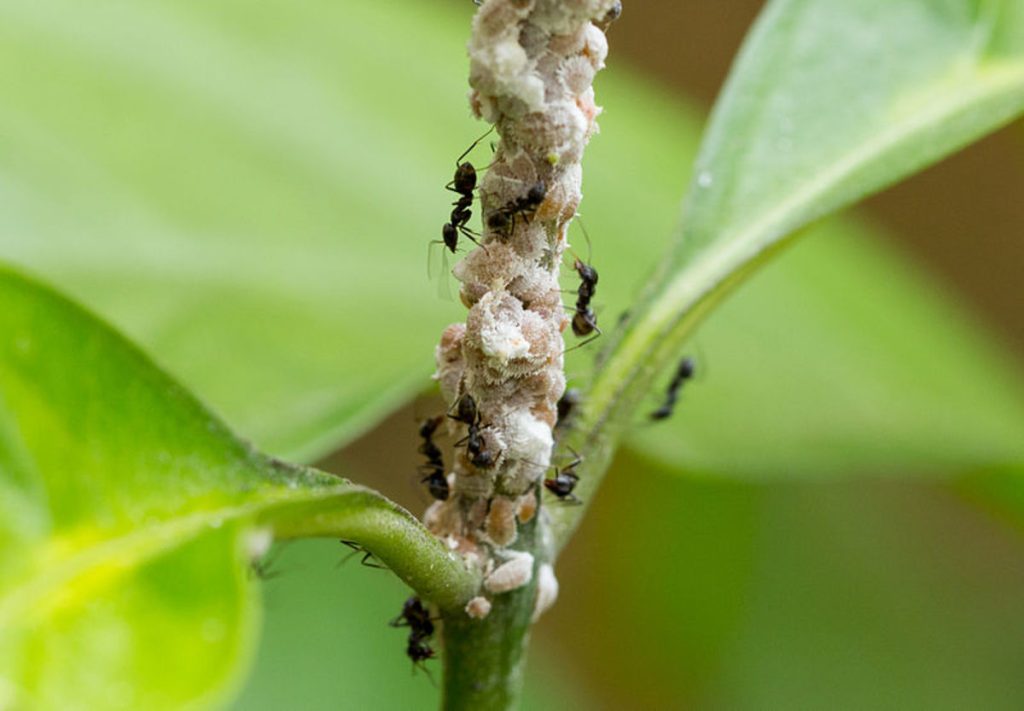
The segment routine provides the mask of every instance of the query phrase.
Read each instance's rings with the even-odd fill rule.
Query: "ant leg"
[[[562,356],[572,351],[583,347],[589,344],[594,341],[598,338],[603,334],[599,329],[595,329],[596,333],[592,336],[581,342],[563,351]]]
[[[413,669],[412,674],[415,675],[417,667],[423,671],[427,676],[432,685],[437,689],[437,683],[429,669],[425,665],[423,662],[413,663]]]
[[[369,551],[366,551],[361,561],[361,565],[372,568],[384,570],[388,570],[386,566],[375,561],[373,554]]]
[[[561,468],[561,471],[565,472],[567,471],[574,470],[578,466],[583,463],[584,459],[575,449],[571,447],[567,447],[574,457],[573,461],[569,464]]]
[[[361,561],[361,565],[368,567],[379,569],[387,569],[386,566],[374,562],[370,562],[373,557],[372,553],[364,548],[359,544],[355,542],[346,540],[339,541],[346,546],[352,549],[353,552],[341,560],[338,564],[338,566],[342,565],[354,556],[360,553],[365,553]]]
[[[479,247],[484,249],[485,253],[489,253],[487,246],[480,242],[481,235],[473,232],[464,226],[460,226],[459,229],[461,234]]]

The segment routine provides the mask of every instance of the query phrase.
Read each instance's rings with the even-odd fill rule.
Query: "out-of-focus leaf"
[[[726,663],[708,696],[720,707],[755,709],[791,704],[807,708],[864,709],[946,709],[981,708],[1010,711],[1024,705],[1024,683],[1018,671],[1024,662],[1024,616],[1018,603],[1024,588],[1024,554],[1014,533],[956,505],[956,499],[922,487],[849,485],[840,487],[783,488],[771,494],[762,516],[759,564],[742,628],[731,646]]]
[[[263,587],[267,615],[264,633],[251,678],[233,706],[238,711],[278,711],[287,707],[309,711],[333,711],[338,708],[427,710],[439,707],[442,666],[440,660],[424,662],[429,674],[414,670],[405,653],[409,629],[388,627],[387,622],[395,617],[409,593],[394,577],[359,565],[357,558],[344,561],[349,552],[334,542],[302,541],[286,544],[273,559],[274,577]],[[539,650],[537,656],[531,651],[523,708],[542,710],[573,706],[589,708],[587,688],[572,686],[561,662]],[[430,643],[440,652],[440,633]]]
[[[557,610],[540,622],[540,639],[552,645],[571,673],[601,684],[606,708],[762,709],[766,708],[847,709],[1016,709],[1024,703],[1024,687],[1018,670],[1024,661],[1024,615],[1018,602],[1024,591],[1024,551],[1015,532],[981,516],[936,485],[918,482],[776,483],[770,485],[689,479],[625,456],[616,463],[569,555],[560,562],[563,600]]]
[[[712,115],[698,155],[678,238],[669,256],[662,260],[624,328],[610,337],[607,356],[588,391],[589,411],[580,416],[578,430],[564,441],[564,447],[588,452],[577,491],[586,500],[597,489],[624,427],[651,390],[656,373],[673,365],[695,328],[724,297],[809,223],[896,181],[1010,121],[1024,109],[1024,13],[1017,3],[999,0],[950,0],[939,5],[918,0],[771,0],[747,38]],[[554,515],[555,537],[563,546],[585,509],[561,509]]]
[[[276,532],[349,537],[370,543],[362,534],[389,540],[409,557],[427,553],[414,567],[444,568],[448,551],[406,513],[376,494],[324,474],[289,467],[259,455],[233,437],[223,425],[123,339],[66,300],[5,269],[0,269],[0,514],[0,707],[22,709],[172,709],[204,707],[223,697],[252,653],[255,612],[253,589],[244,572],[248,543]],[[399,573],[402,564],[381,551],[378,555]]]
[[[125,328],[247,434],[273,450],[311,457],[337,446],[427,381],[431,343],[457,307],[436,299],[426,276],[426,248],[451,199],[442,189],[453,157],[476,135],[457,76],[465,74],[464,35],[471,7],[423,6],[414,2],[315,4],[148,3],[145,7],[109,0],[85,8],[57,1],[0,6],[0,70],[6,89],[0,132],[0,253],[31,265]],[[698,340],[708,376],[686,390],[675,421],[658,428],[634,428],[641,451],[683,462],[688,469],[737,475],[827,473],[872,467],[925,469],[949,453],[954,466],[980,464],[969,457],[988,446],[991,461],[1013,450],[1003,433],[1020,420],[1014,385],[981,335],[964,330],[900,268],[889,265],[860,229],[830,224],[814,242],[786,256],[711,320]],[[599,77],[598,98],[608,108],[586,158],[584,214],[594,243],[592,257],[602,276],[597,302],[606,329],[629,304],[666,243],[697,132],[697,118],[616,64],[613,33],[611,67]],[[571,352],[570,372],[584,373],[591,350]]]
[[[917,474],[950,475],[1024,462],[1024,389],[1006,357],[958,304],[891,250],[883,249],[875,231],[849,221],[824,223],[786,255],[760,273],[704,325],[689,351],[697,360],[698,377],[684,387],[673,419],[657,425],[639,418],[629,441],[636,452],[693,473],[746,477],[826,477],[854,473],[880,476]],[[655,393],[642,416],[660,405],[661,392]]]
[[[1013,0],[949,0],[940,4],[918,0],[772,0],[765,9],[744,45],[714,111],[697,162],[677,264],[697,262],[729,263],[727,275],[800,226],[881,188],[953,151],[1018,115],[1024,107],[1024,9]]]
[[[645,417],[658,406],[671,372],[662,372],[629,430],[628,443],[634,452],[694,474],[740,477],[828,477],[845,474],[953,474],[1024,459],[1024,393],[1018,367],[945,286],[918,271],[906,257],[889,246],[882,229],[850,218],[835,218],[820,223],[722,304],[684,351],[697,358],[698,376],[684,388],[673,419],[654,426]],[[676,184],[647,182],[649,176],[670,174],[666,152],[685,158],[693,153],[693,119],[680,105],[660,100],[642,83],[630,87],[631,101],[616,83],[598,88],[610,105],[601,119],[603,130],[588,149],[584,211],[593,246],[593,261],[602,272],[597,301],[602,323],[611,330],[665,246],[652,235],[669,234],[672,219],[668,209]],[[592,353],[569,352],[568,373],[585,375]],[[622,182],[644,187],[636,192],[638,211],[621,209]],[[626,166],[620,174],[603,171],[600,166]],[[585,249],[581,233],[573,232],[576,249]],[[647,115],[649,131],[638,130]],[[663,121],[684,125],[680,132]]]
[[[444,324],[465,310],[441,299],[427,275],[427,242],[438,238],[452,199],[445,189],[458,155],[484,128],[469,118],[465,94],[465,40],[473,4],[460,13],[420,2],[264,3],[100,0],[87,6],[62,0],[0,4],[0,83],[5,87],[0,121],[0,257],[31,267],[115,322],[264,449],[308,459],[331,450],[422,387],[432,369],[432,345]],[[474,157],[486,164],[490,152],[484,144]],[[440,254],[435,245],[434,270],[440,271]]]

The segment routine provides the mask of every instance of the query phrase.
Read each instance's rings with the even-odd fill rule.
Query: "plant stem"
[[[528,585],[495,597],[490,614],[484,620],[474,620],[460,610],[444,615],[445,676],[443,708],[449,711],[476,711],[483,709],[498,711],[515,707],[521,692],[528,640],[536,595],[536,569],[532,582]],[[535,525],[521,527],[521,540],[524,549],[533,550]]]
[[[450,550],[407,511],[374,491],[358,486],[345,484],[336,487],[336,494],[317,501],[288,503],[262,514],[260,521],[273,527],[275,538],[331,537],[350,540],[364,547],[419,594],[446,611],[454,610],[464,616],[463,607],[480,587],[480,575]]]

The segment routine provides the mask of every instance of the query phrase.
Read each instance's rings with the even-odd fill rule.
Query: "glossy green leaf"
[[[462,600],[475,583],[448,551],[407,513],[374,493],[322,473],[294,468],[256,454],[123,339],[62,298],[6,269],[0,269],[0,552],[0,708],[176,709],[207,706],[230,690],[252,652],[257,599],[243,567],[259,529],[279,535],[331,535],[359,540],[414,586],[434,586],[427,596],[446,603]]]

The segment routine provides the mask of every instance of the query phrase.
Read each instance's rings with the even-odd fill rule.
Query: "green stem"
[[[406,510],[378,493],[360,486],[342,485],[337,488],[337,494],[317,501],[288,504],[263,513],[262,520],[273,527],[276,538],[333,537],[352,541],[364,547],[421,596],[437,605],[444,611],[456,611],[464,616],[463,607],[468,600],[475,595],[480,585],[480,574],[468,567],[461,557],[451,551]]]
[[[703,318],[734,289],[774,254],[792,241],[795,234],[768,246],[761,252],[748,255],[747,262],[733,263],[710,259],[694,259],[676,270],[664,268],[648,293],[635,308],[625,331],[612,336],[607,353],[585,397],[585,406],[579,416],[576,430],[559,445],[567,452],[580,451],[586,458],[577,471],[581,477],[575,492],[585,505],[570,507],[551,507],[551,522],[556,554],[563,549],[578,526],[610,465],[619,441],[655,379],[670,367]]]
[[[499,711],[515,708],[521,693],[527,646],[536,595],[537,568],[539,561],[535,559],[534,575],[530,584],[509,592],[495,596],[490,614],[484,620],[474,620],[461,610],[445,614],[443,631],[445,652],[444,709],[448,711]],[[517,549],[533,550],[535,541],[535,524],[521,526]]]

